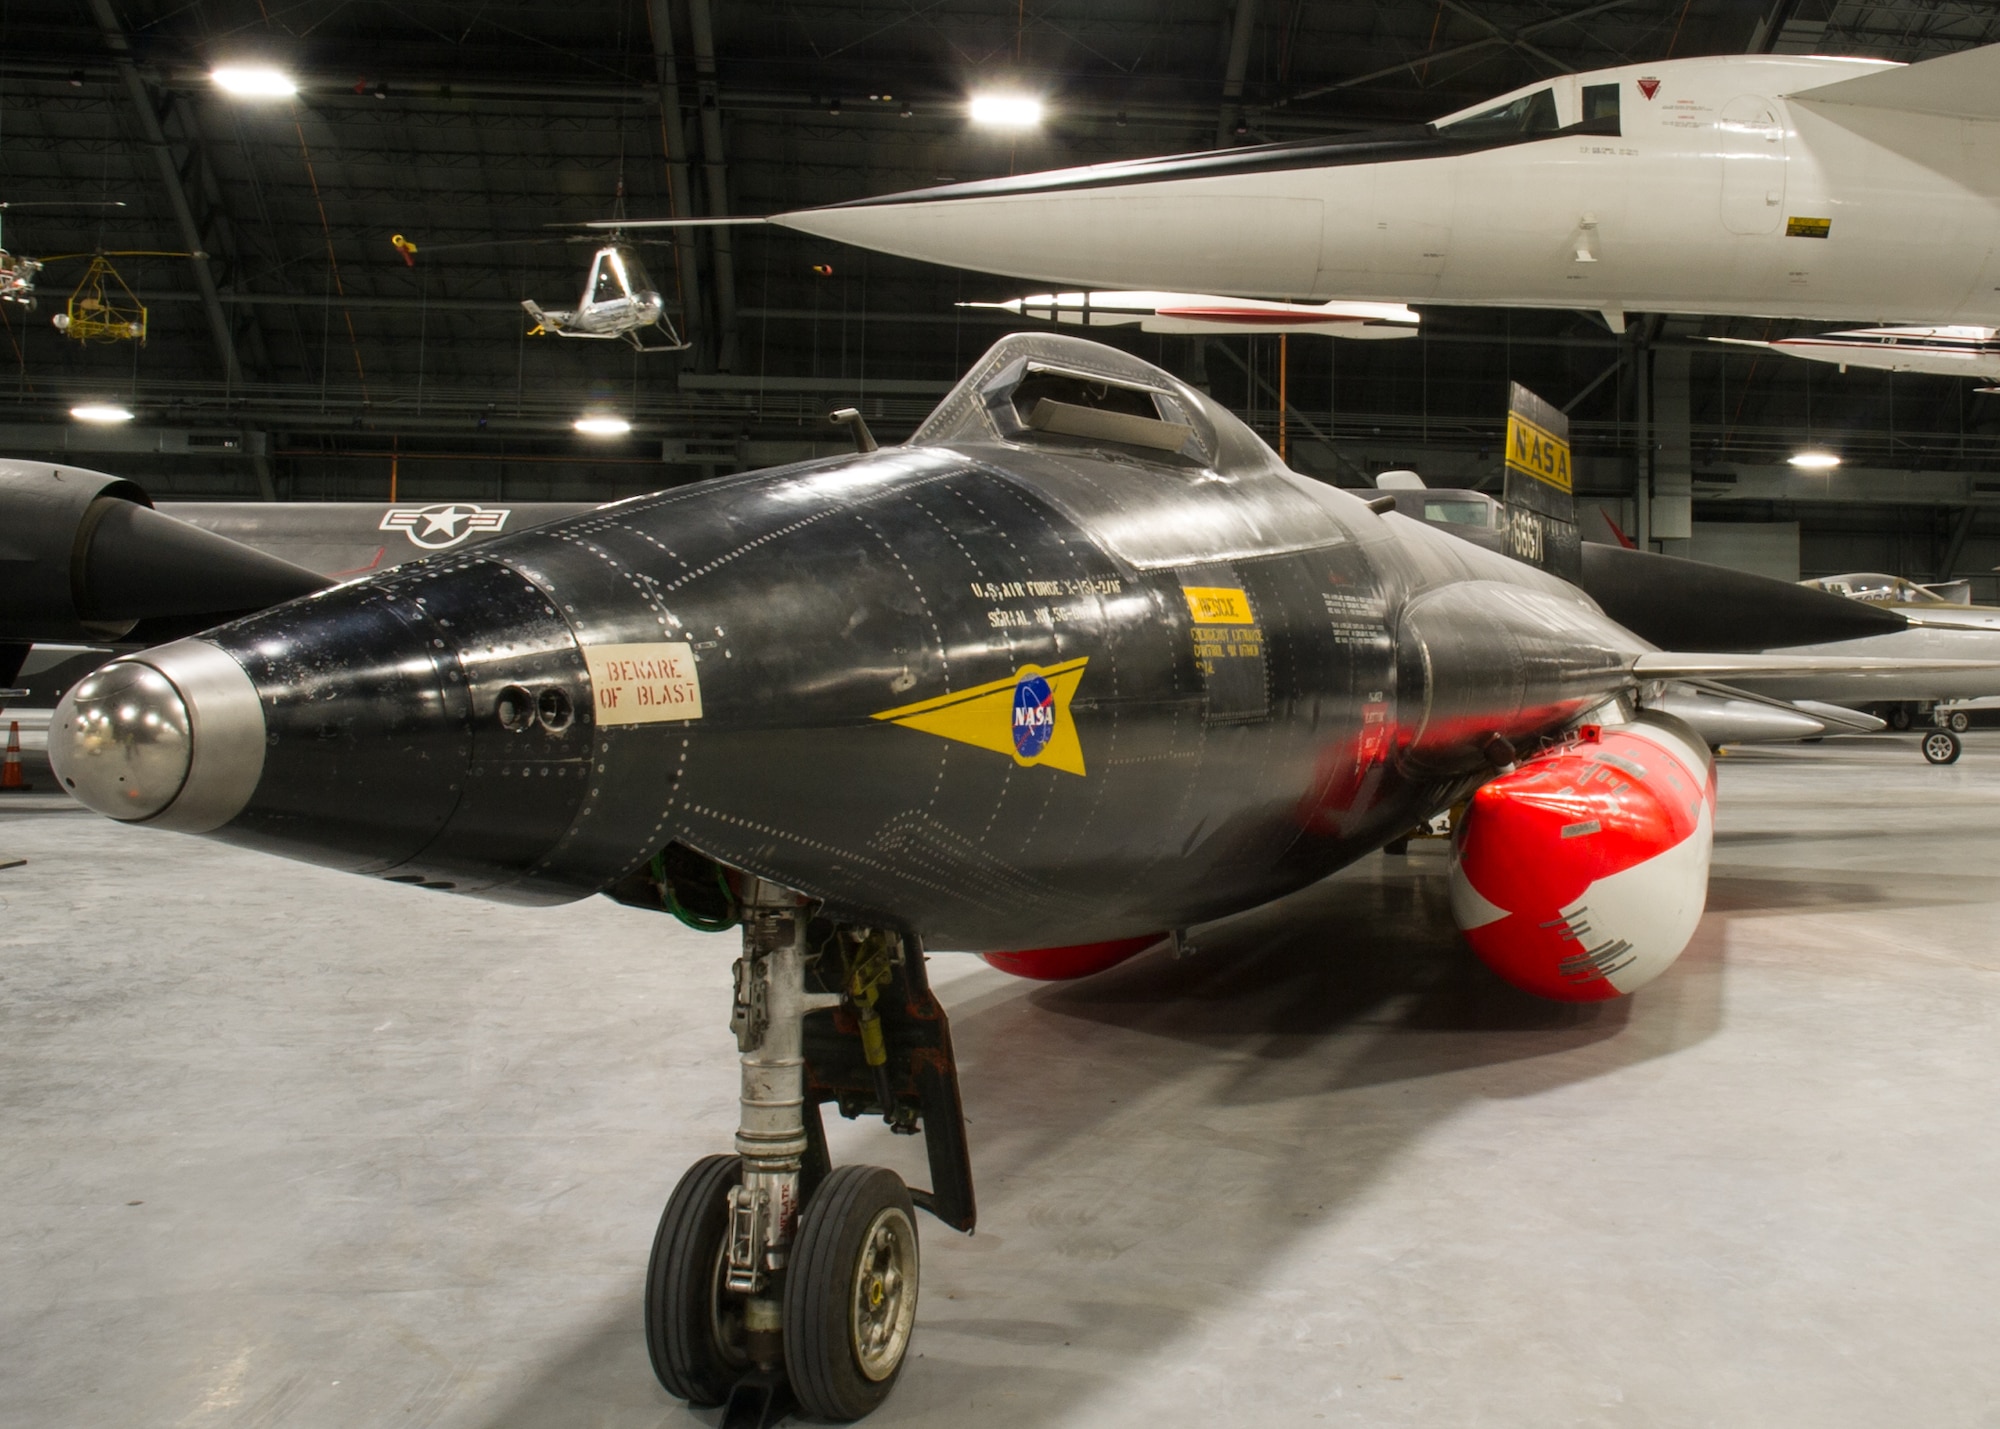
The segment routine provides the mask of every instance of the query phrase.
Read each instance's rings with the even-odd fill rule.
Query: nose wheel
[[[921,1205],[958,1230],[973,1228],[972,1189],[948,1025],[923,976],[921,950],[894,934],[812,922],[797,895],[752,879],[743,899],[744,953],[737,966],[732,1022],[742,1056],[742,1098],[735,1154],[705,1156],[685,1173],[663,1213],[646,1276],[645,1319],[649,1355],[662,1387],[694,1406],[724,1405],[724,1429],[764,1429],[796,1407],[819,1419],[847,1421],[866,1416],[888,1398],[906,1359],[916,1320],[920,1273],[916,1210]],[[880,1114],[894,1132],[924,1135],[937,1191],[912,1191],[894,1171],[869,1165],[830,1167],[819,1112],[822,1101],[835,1102],[844,1115]]]
[[[1962,742],[1956,734],[1947,729],[1935,729],[1925,733],[1921,742],[1921,749],[1925,759],[1936,766],[1955,763],[1962,753]]]
[[[741,1180],[741,1159],[733,1155],[711,1155],[696,1162],[680,1180],[662,1216],[648,1267],[645,1296],[645,1325],[648,1350],[656,1376],[669,1392],[695,1406],[708,1407],[724,1404],[737,1380],[753,1367],[747,1347],[744,1305],[726,1293],[730,1197]]]
[[[854,1420],[867,1414],[884,1402],[902,1368],[915,1323],[919,1277],[918,1241],[913,1201],[896,1173],[876,1166],[844,1166],[832,1172],[806,1208],[794,1246],[784,1297],[784,1356],[792,1390],[807,1413],[834,1420]]]

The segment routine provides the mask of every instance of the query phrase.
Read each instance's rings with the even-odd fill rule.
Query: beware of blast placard
[[[699,679],[689,643],[638,643],[584,647],[584,654],[593,689],[596,721],[601,725],[622,725],[700,719],[703,713]]]

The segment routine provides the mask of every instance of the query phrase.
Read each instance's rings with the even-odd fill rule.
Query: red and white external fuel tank
[[[1712,757],[1706,743],[1680,720],[1648,712],[1629,724],[1584,727],[1566,744],[1534,757],[1476,790],[1455,837],[1450,897],[1456,922],[1480,958],[1506,981],[1529,992],[1561,1001],[1595,1001],[1630,993],[1661,974],[1688,945],[1704,908],[1713,838],[1714,784]]]
[[[1117,965],[1162,942],[1169,935],[1156,933],[1102,942],[1051,948],[989,952],[982,954],[984,960],[997,969],[1019,977],[1042,981],[1068,981],[1090,976]]]

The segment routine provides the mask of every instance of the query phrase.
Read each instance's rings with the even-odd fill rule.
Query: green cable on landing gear
[[[707,933],[724,932],[743,922],[742,906],[721,864],[676,842],[658,851],[646,862],[604,891],[614,900],[627,905],[668,912],[691,929]]]
[[[707,915],[689,908],[682,902],[675,880],[668,875],[664,850],[651,859],[651,872],[660,889],[664,908],[684,924],[702,933],[727,931],[742,920],[735,896],[720,865],[709,863],[715,885],[721,896],[727,911],[719,915]]]

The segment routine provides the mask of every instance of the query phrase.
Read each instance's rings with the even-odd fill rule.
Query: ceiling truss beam
[[[166,193],[182,240],[191,257],[190,264],[228,384],[240,385],[244,378],[229,319],[223,308],[205,248],[205,240],[197,221],[177,161],[147,87],[133,59],[130,43],[109,0],[89,0],[90,8],[140,122],[143,140],[154,156],[162,187]],[[267,460],[256,458],[259,488],[265,499],[275,499],[276,493]]]

